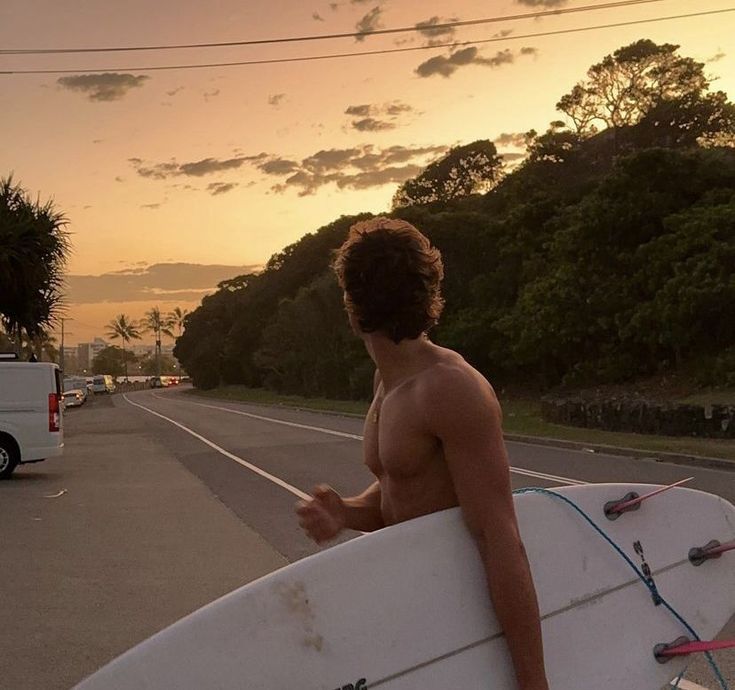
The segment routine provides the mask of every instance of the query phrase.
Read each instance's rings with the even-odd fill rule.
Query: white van
[[[27,362],[0,359],[0,479],[9,477],[18,464],[38,462],[50,457],[61,455],[63,451],[62,407],[61,402],[62,392],[60,371],[56,365],[51,363]]]

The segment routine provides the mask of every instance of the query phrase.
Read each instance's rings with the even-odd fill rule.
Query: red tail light
[[[50,393],[48,397],[49,430],[49,432],[60,432],[60,396],[55,393]]]

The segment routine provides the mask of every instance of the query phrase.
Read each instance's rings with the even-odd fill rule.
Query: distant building
[[[109,346],[109,343],[103,339],[96,336],[91,343],[78,343],[76,350],[76,354],[78,365],[81,369],[91,370],[93,359],[105,348]]]
[[[91,369],[92,356],[91,353],[92,352],[90,343],[79,343],[77,346],[77,359],[78,365],[82,370]]]

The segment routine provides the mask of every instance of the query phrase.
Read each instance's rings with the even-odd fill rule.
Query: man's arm
[[[499,622],[506,636],[520,690],[549,690],[544,668],[543,649],[537,599],[525,550],[520,537],[513,503],[508,462],[502,434],[500,406],[489,385],[469,371],[457,368],[446,368],[435,375],[427,394],[426,419],[430,432],[440,439],[459,502],[468,528],[475,539],[485,568],[490,596]]]

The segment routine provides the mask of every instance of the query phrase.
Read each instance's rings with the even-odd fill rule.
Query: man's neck
[[[437,346],[430,342],[424,334],[415,339],[404,339],[397,344],[385,335],[378,333],[371,333],[364,336],[367,350],[379,370],[385,391],[388,392],[404,380],[421,370],[430,363]]]

